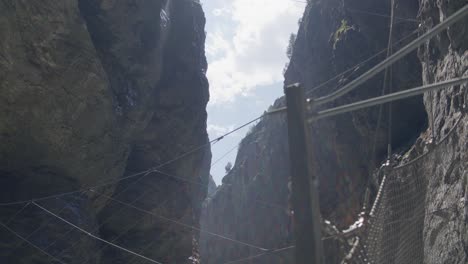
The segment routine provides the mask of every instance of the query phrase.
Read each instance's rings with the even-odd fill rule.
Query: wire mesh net
[[[424,240],[423,235],[425,223],[425,217],[430,214],[437,214],[451,208],[442,208],[436,211],[428,211],[425,204],[429,176],[434,175],[437,165],[433,161],[444,154],[443,144],[452,134],[454,128],[446,137],[423,155],[399,167],[382,169],[380,189],[369,217],[358,234],[349,241],[350,251],[341,263],[348,264],[354,263],[379,264],[394,263],[405,264],[424,263]]]
[[[351,263],[416,263],[421,262],[423,255],[422,236],[424,217],[425,183],[424,176],[418,171],[419,166],[411,165],[395,170],[384,176],[385,182],[382,191],[381,199],[373,215],[369,221],[367,233],[361,237],[361,241],[357,254]]]

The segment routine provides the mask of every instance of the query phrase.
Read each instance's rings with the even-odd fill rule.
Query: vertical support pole
[[[323,249],[321,238],[321,220],[318,196],[318,178],[313,175],[311,167],[312,155],[310,148],[309,129],[306,120],[306,105],[304,89],[299,83],[285,87],[287,107],[288,133],[289,144],[292,187],[292,200],[294,212],[294,227],[296,243],[295,250],[296,264],[324,264]]]

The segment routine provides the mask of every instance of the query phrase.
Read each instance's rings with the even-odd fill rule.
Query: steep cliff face
[[[424,103],[428,113],[434,113],[434,118],[429,118],[434,131],[428,130],[422,138],[427,140],[433,134],[436,142],[440,141],[453,129],[453,133],[440,147],[440,154],[422,164],[423,168],[431,168],[431,173],[426,175],[428,182],[425,204],[426,212],[440,211],[440,213],[427,215],[424,219],[423,237],[424,255],[424,263],[468,263],[468,118],[467,114],[468,104],[468,85],[464,84],[439,91],[424,96]],[[432,40],[429,44],[429,49],[424,48],[419,51],[423,67],[423,83],[430,83],[468,75],[468,18],[465,19],[451,27],[447,32]],[[421,2],[420,16],[426,24],[431,26],[446,18],[460,8],[466,5],[466,1],[437,1],[425,0]]]
[[[242,142],[233,170],[225,177],[214,198],[209,201],[203,214],[201,224],[203,228],[264,248],[273,249],[291,245],[290,220],[287,214],[289,165],[286,124],[284,116],[270,116],[263,119]],[[341,1],[310,1],[305,11],[295,44],[292,58],[285,75],[285,85],[300,81],[312,97],[328,94],[354,78],[385,57],[389,31],[388,17],[378,15],[390,13],[390,1],[345,0]],[[343,228],[352,223],[363,205],[365,186],[369,179],[369,171],[383,160],[387,149],[388,109],[384,108],[380,127],[377,131],[379,107],[316,122],[311,126],[314,173],[320,177],[320,199],[322,216]],[[426,197],[422,212],[431,212],[442,204],[451,205],[457,203],[459,210],[447,220],[431,214],[424,219],[423,249],[426,263],[462,263],[466,255],[466,131],[467,119],[463,117],[453,137],[443,147],[443,153],[421,163],[421,168],[414,168],[427,176]],[[437,93],[432,99],[427,95],[393,104],[392,143],[395,153],[407,153],[406,157],[415,157],[425,149],[431,125],[427,125],[428,113],[435,111],[436,140],[441,139],[465,110],[467,94],[465,86],[451,88]],[[467,60],[466,23],[459,22],[430,43],[429,67],[425,66],[427,52],[424,48],[405,57],[393,66],[393,91],[451,78],[466,74]],[[434,25],[462,6],[464,1],[428,1],[396,1],[396,20],[393,35],[393,50],[397,50],[424,31],[419,22],[431,18]],[[221,263],[259,254],[260,250],[244,245],[221,241],[201,235],[201,255],[204,263]],[[382,94],[383,74],[372,79],[355,91],[327,106],[337,105]],[[286,251],[279,254],[267,254],[243,263],[291,263],[292,253]],[[338,263],[344,258],[342,248],[332,240],[325,240],[327,263]],[[275,101],[274,107],[284,106],[284,98]],[[356,65],[380,51],[384,51],[363,64]],[[350,68],[351,70],[329,81],[332,77]],[[376,152],[371,151],[376,137]],[[447,175],[445,184],[442,175]]]
[[[218,187],[212,198],[207,199],[201,218],[201,225],[202,229],[257,246],[267,248],[275,248],[285,244],[288,238],[287,229],[287,197],[288,193],[286,184],[288,172],[287,146],[283,143],[286,136],[287,136],[283,120],[277,118],[275,119],[261,121],[255,128],[241,143],[236,161],[232,170],[223,180],[223,184]],[[238,243],[221,239],[205,233],[200,234],[200,251],[202,263],[221,263],[260,253],[257,249]],[[276,258],[267,258],[254,260],[255,263],[268,263],[276,263]]]
[[[71,191],[115,180],[163,164],[198,146],[207,143],[205,107],[209,96],[205,74],[207,66],[204,54],[204,15],[199,3],[192,1],[107,1],[75,0],[51,1],[0,1],[0,106],[0,189],[1,202],[24,200]],[[190,228],[184,228],[109,200],[107,195],[159,215],[192,225],[197,225],[202,201],[207,190],[159,173],[153,172],[94,189],[39,201],[38,203],[89,231],[146,256],[167,263],[186,263],[192,251],[192,239],[195,234]],[[138,258],[109,246],[105,246],[46,214],[33,204],[29,205],[8,223],[11,228],[57,258],[68,263],[141,263]],[[162,172],[206,184],[211,155],[208,147],[159,168]],[[24,244],[15,246],[18,240],[2,228],[0,254],[1,263],[50,263],[51,258]],[[24,204],[1,207],[2,222],[6,223]]]

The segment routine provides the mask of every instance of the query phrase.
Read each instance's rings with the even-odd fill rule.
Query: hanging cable
[[[388,141],[387,154],[387,158],[390,162],[391,159],[392,151],[392,129],[393,121],[392,123],[393,114],[392,110],[393,112],[392,102],[389,102],[388,109],[389,107],[388,114]],[[391,0],[391,17],[389,37],[388,48],[388,53],[387,57],[392,55],[393,51],[392,46],[392,40],[393,32],[394,18],[395,0]],[[386,69],[386,73],[388,70],[389,76],[389,93],[390,95],[393,91],[393,64]]]
[[[434,115],[433,96],[433,92],[431,91],[430,90],[429,95],[430,112],[431,118],[430,122],[431,132],[431,143],[435,143],[435,120]],[[425,58],[425,62],[426,66],[425,68],[426,72],[426,76],[430,77],[430,40],[427,40],[426,43]],[[427,30],[430,30],[430,27],[427,22],[423,24],[425,25]]]
[[[209,142],[215,142],[219,141],[232,134],[254,123],[258,121],[264,117],[264,115],[262,115],[240,126],[225,134]]]
[[[365,193],[363,211],[366,212],[368,208],[370,201],[370,188],[372,181],[372,174],[375,168],[375,163],[377,158],[376,155],[377,140],[379,132],[380,127],[382,122],[383,110],[383,105],[379,105],[379,110],[377,124],[374,134],[371,150],[371,162],[369,168],[368,175],[368,179]],[[394,14],[394,6],[395,8],[394,0],[391,0],[391,12],[390,10],[391,15],[389,31],[387,49],[387,59],[391,55],[393,46],[392,40],[393,36],[393,28],[394,22],[393,18]],[[382,94],[383,97],[386,93],[387,81],[389,73],[389,69],[385,69],[381,95]],[[392,75],[390,71],[390,90],[392,85],[391,81]],[[391,117],[389,117],[389,123],[391,123]],[[389,112],[390,116],[391,109],[390,107]]]
[[[67,264],[55,257],[49,253],[37,246],[33,243],[16,232],[12,229],[10,228],[6,225],[0,222],[0,225],[8,231],[20,239],[39,251],[56,261],[62,264]]]
[[[182,177],[169,174],[165,172],[157,170],[156,172],[181,181],[186,182],[190,184],[198,185],[202,187],[206,187],[204,184],[186,179]],[[262,200],[254,199],[253,202],[264,205],[270,207],[277,208],[283,210],[287,210],[287,208],[283,206],[273,203],[267,202]],[[243,196],[232,193],[230,194],[234,196],[234,197],[243,198],[241,197]],[[207,199],[215,197],[213,196],[215,195],[211,196],[208,196],[206,197]],[[222,188],[220,192],[223,190]]]
[[[392,17],[388,15],[375,12],[368,11],[351,8],[346,7],[345,9],[351,12],[358,13],[360,13],[375,16],[387,18],[388,18]],[[420,21],[416,19],[401,17],[394,17],[398,20],[416,23],[419,23]],[[297,0],[290,0],[290,1],[307,4],[309,2]]]
[[[110,183],[105,183],[95,186],[91,187],[91,188],[97,188],[109,185],[127,179],[133,178],[144,174],[145,176],[153,172],[157,169],[174,162],[209,145],[214,144],[220,141],[226,137],[257,121],[261,119],[263,115],[250,121],[215,139],[206,144],[202,145],[187,152],[154,168],[149,169],[142,172],[136,173],[119,179]],[[26,206],[32,202],[37,206],[36,201],[41,201],[49,199],[61,197],[62,196],[74,194],[90,188],[86,187],[79,190],[50,196],[40,198],[27,201],[14,202],[10,203],[4,203],[0,204],[0,206],[7,205],[12,205],[26,203]],[[48,248],[56,242],[55,241],[49,245]],[[72,227],[67,233],[74,229]],[[23,209],[26,207],[24,205]]]
[[[113,214],[102,221],[102,223],[91,231],[91,232],[95,233],[99,231],[105,224],[109,223],[111,219],[112,219],[118,214],[123,211],[124,207],[121,207],[118,211],[111,213]],[[82,241],[82,239],[79,239],[73,243],[69,246],[60,251],[58,255],[57,255],[59,258],[67,251],[72,249]],[[150,191],[149,190],[145,190],[142,194],[138,195],[132,202],[133,203],[139,200],[146,194]],[[56,240],[49,244],[48,248],[55,244],[59,239]],[[66,234],[70,233],[70,232],[75,229],[72,227],[68,232],[67,230]]]
[[[411,22],[416,23],[420,23],[420,21],[416,19],[400,17],[396,16],[388,15],[383,14],[369,11],[361,10],[351,8],[347,8],[345,9],[351,12],[358,13],[360,13],[375,16],[393,19],[403,21]]]
[[[96,192],[95,193],[105,197],[108,199],[125,206],[132,208],[136,210],[156,217],[168,222],[170,222],[177,225],[189,228],[196,231],[203,233],[229,241],[239,244],[240,244],[263,251],[268,251],[268,249],[261,247],[245,242],[241,241],[231,238],[218,234],[208,231],[202,229],[191,225],[187,224],[181,222],[161,215],[156,214],[152,212],[138,207],[125,202],[119,200],[104,194],[97,192],[93,190],[92,192]]]
[[[140,252],[137,253],[142,254],[154,245],[155,244],[160,242],[156,240],[153,240],[153,241],[149,243],[140,250],[138,251]],[[135,256],[133,256],[128,262],[128,264],[133,264],[134,259],[138,258]]]
[[[142,195],[140,195],[132,201],[129,203],[132,204],[132,205],[142,198],[147,194],[148,194],[149,190],[145,191],[144,191]],[[108,223],[110,219],[114,217],[117,214],[115,213],[114,213],[104,221],[94,232],[98,231],[102,226],[103,228],[104,224]],[[170,197],[169,197],[162,202],[158,204],[156,208],[154,208],[154,210],[158,210],[170,200]],[[123,235],[129,231],[129,229],[127,229],[127,231],[121,233],[117,238],[112,240],[111,242],[114,242]],[[107,244],[104,248],[100,249],[96,255],[100,252],[104,250],[108,245]],[[124,211],[122,210],[126,207],[120,207],[119,212]],[[92,259],[88,259],[84,264],[89,262]],[[141,254],[142,254],[143,251],[142,251],[138,253]]]
[[[345,85],[338,90],[322,97],[308,100],[308,103],[312,103],[314,105],[321,105],[330,102],[354,89],[375,75],[388,67],[388,66],[414,50],[427,40],[431,38],[444,30],[449,26],[461,19],[468,13],[468,5],[466,5],[436,26],[401,49],[385,60],[381,62],[354,80]],[[380,52],[372,56],[366,60],[350,68],[330,79],[308,90],[307,95],[349,72],[385,52],[388,49],[385,49]],[[267,114],[272,114],[284,112],[286,111],[286,107],[282,107],[282,108],[270,110]],[[419,31],[417,28],[414,32],[394,44],[395,45]]]
[[[453,14],[443,21],[424,34],[401,49],[388,58],[364,73],[340,89],[326,96],[315,99],[312,103],[315,105],[321,105],[333,101],[338,98],[348,93],[356,88],[397,61],[419,47],[420,45],[424,43],[429,39],[435,36],[445,30],[450,26],[458,21],[464,17],[468,14],[468,5],[465,5]]]
[[[42,229],[46,227],[53,219],[54,218],[50,218],[44,223],[39,225],[35,230],[28,234],[25,238],[26,239],[20,242],[20,243],[15,245],[12,250],[12,252],[13,252],[21,246],[22,246],[22,244],[30,239],[31,237]],[[66,207],[66,205],[59,210],[59,213],[63,212],[63,211]]]
[[[174,158],[154,167],[148,169],[140,172],[134,173],[118,179],[106,181],[93,186],[89,186],[83,187],[74,191],[65,192],[31,199],[12,202],[8,202],[0,203],[0,206],[18,205],[19,204],[31,203],[33,201],[41,201],[73,194],[88,190],[91,188],[98,188],[107,186],[115,184],[122,181],[140,176],[154,171],[177,161],[187,156],[204,148],[220,141],[226,137],[255,122],[261,119],[265,115],[262,115],[248,122],[205,144],[199,146]]]
[[[225,262],[222,264],[229,264],[242,262],[262,257],[266,255],[278,253],[295,248],[295,246],[290,246],[286,247],[274,250],[270,250],[270,251],[259,254],[236,260]]]
[[[404,167],[406,167],[412,164],[413,164],[422,158],[426,156],[436,149],[434,148],[439,146],[446,140],[455,132],[458,125],[464,123],[460,121],[462,121],[464,117],[464,114],[461,114],[459,118],[455,123],[449,132],[441,139],[436,143],[432,143],[436,146],[425,153],[419,156],[404,164],[394,167],[394,169],[400,169]]]
[[[460,85],[468,82],[468,76],[435,83],[421,86],[404,90],[390,94],[360,101],[352,103],[331,108],[313,113],[310,115],[309,122],[313,122],[317,120],[333,116],[358,110],[395,101],[404,99],[420,95],[432,90],[438,90],[446,88],[453,86]]]
[[[238,147],[237,143],[236,146],[235,146],[231,149],[229,150],[219,158],[211,164],[211,167],[215,166],[218,163],[222,160],[228,155],[238,148]]]
[[[198,185],[202,187],[205,187],[205,185],[201,183],[193,181],[188,180],[184,178],[176,176],[157,170],[153,172],[155,172],[159,173],[186,183]],[[274,204],[255,199],[254,202],[257,203],[271,207],[277,208],[282,210],[286,210],[286,208],[280,205]],[[116,213],[115,213],[110,217],[103,223],[92,232],[95,232],[101,228],[104,224],[108,222],[109,219],[113,217]],[[143,196],[146,192],[133,201],[128,204],[132,205]],[[63,249],[60,255],[64,253],[67,249]],[[73,244],[70,248],[72,248],[79,242],[76,242],[74,246]],[[208,196],[207,199],[211,198],[215,195],[211,196]],[[122,211],[123,207],[119,210]],[[90,191],[93,192],[93,190]],[[166,201],[168,200],[167,198]]]
[[[114,247],[118,249],[126,252],[130,254],[134,255],[151,262],[153,263],[162,264],[162,263],[144,256],[134,252],[130,250],[115,244],[99,237],[89,232],[70,222],[56,214],[55,214],[37,203],[34,201],[35,202],[31,202],[40,209],[54,217],[69,225],[83,233],[95,239]]]
[[[324,87],[331,82],[347,74],[347,73],[351,73],[347,76],[351,76],[352,72],[353,71],[364,65],[372,60],[385,53],[388,49],[387,47],[364,60],[348,68],[342,72],[327,80],[321,83],[306,91],[306,95],[309,95],[314,92],[323,87]],[[407,40],[414,35],[419,32],[419,29],[416,29],[406,36],[400,39],[393,44],[393,47],[395,47],[399,44]],[[267,115],[271,115],[273,114],[286,112],[287,108],[288,107],[279,107],[281,108],[274,109],[267,112],[266,113]],[[308,99],[309,103],[313,101],[313,99]]]
[[[123,232],[122,232],[116,237],[109,242],[114,243],[124,235],[128,233],[131,229],[135,227],[142,222],[142,219],[138,219],[138,220],[134,222],[134,224],[130,226]],[[99,249],[95,255],[96,255],[98,258],[102,251],[104,251],[108,246],[109,248],[109,244],[106,244],[105,246]],[[90,255],[85,262],[81,264],[88,264],[92,259],[92,257]]]
[[[206,147],[217,143],[226,137],[244,128],[262,118],[264,116],[260,116],[236,128],[221,136],[210,141],[206,144],[196,148],[178,157],[178,159],[179,159]],[[160,165],[156,168],[152,169],[141,177],[127,186],[122,190],[118,193],[116,195],[117,197],[122,194],[130,188],[135,185],[154,172],[160,172],[158,169],[175,161],[175,159],[174,159]]]
[[[16,212],[13,216],[9,218],[5,224],[6,225],[8,226],[12,221],[14,221],[15,218],[27,208],[25,207],[27,207],[32,203],[26,203],[21,209]]]
[[[309,94],[321,88],[332,81],[346,74],[367,63],[381,55],[385,53],[388,49],[389,48],[385,48],[364,60],[353,66],[338,74],[324,82],[314,87],[306,92],[306,95],[311,95]],[[418,30],[420,29],[416,29],[406,36],[400,39],[393,44],[393,47],[395,47],[401,43],[407,40],[420,31]]]

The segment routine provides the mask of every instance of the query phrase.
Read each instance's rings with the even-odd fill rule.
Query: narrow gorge
[[[422,212],[423,216],[415,216],[419,224],[415,230],[404,229],[405,224],[388,231],[392,238],[384,248],[386,255],[374,263],[464,263],[468,260],[467,203],[468,151],[466,143],[468,123],[466,115],[468,92],[466,84],[393,103],[391,125],[389,129],[388,106],[383,107],[383,113],[379,119],[379,106],[318,121],[311,126],[314,174],[319,176],[319,197],[322,216],[342,230],[353,224],[364,206],[366,187],[370,181],[371,199],[375,199],[379,184],[378,174],[369,174],[387,159],[388,130],[392,134],[393,166],[403,165],[424,153],[436,149],[413,164],[411,177],[423,178],[423,184],[412,186],[420,204],[414,204],[412,195],[382,202],[389,206],[413,206],[410,212]],[[236,260],[247,260],[231,263],[294,263],[293,250],[283,250],[279,253],[265,254],[257,248],[280,249],[293,245],[289,199],[289,150],[287,140],[287,126],[285,114],[264,117],[241,142],[234,167],[223,179],[223,183],[205,203],[201,220],[202,229],[223,234],[252,245],[240,245],[201,234],[201,247],[202,263],[229,263]],[[285,86],[299,81],[305,88],[308,96],[317,98],[335,91],[385,58],[389,36],[390,0],[371,1],[360,0],[308,1],[293,48],[292,57],[285,74]],[[468,75],[468,33],[466,18],[432,40],[426,45],[396,63],[392,73],[393,91],[401,90]],[[395,20],[392,37],[392,48],[396,51],[465,5],[467,1],[397,0],[395,4]],[[381,95],[385,77],[383,73],[326,107],[348,103]],[[337,239],[324,239],[326,263],[368,263],[356,261],[342,262],[350,251]],[[279,98],[270,109],[276,109],[285,106],[285,98]],[[415,232],[413,240],[405,241],[404,232]],[[400,189],[401,193],[412,192]]]
[[[176,264],[220,264],[235,263],[280,264],[294,263],[294,224],[287,119],[285,113],[266,114],[287,105],[284,97],[278,98],[240,141],[235,164],[227,169],[221,185],[216,186],[211,172],[211,146],[225,137],[209,138],[207,125],[210,90],[207,75],[210,69],[205,55],[206,21],[202,0],[0,0],[0,263],[11,264],[136,264],[153,263]],[[468,263],[468,87],[466,83],[385,105],[359,110],[310,123],[313,174],[318,176],[324,253],[327,264],[373,263],[404,264]],[[467,0],[289,0],[305,6],[298,32],[291,39],[288,53],[290,60],[284,71],[284,86],[300,82],[310,99],[325,96],[339,89],[467,5]],[[394,64],[389,71],[380,73],[346,95],[312,110],[317,111],[419,86],[468,76],[468,15]],[[347,237],[339,236],[356,223],[366,227]]]

